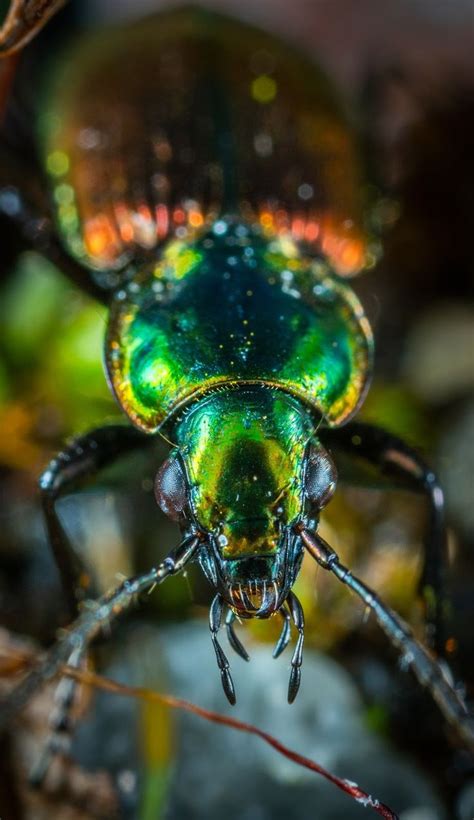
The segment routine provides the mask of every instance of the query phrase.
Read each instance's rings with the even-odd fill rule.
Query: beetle
[[[357,145],[327,78],[317,66],[264,32],[212,13],[185,8],[111,30],[95,32],[67,50],[51,81],[38,135],[55,212],[47,218],[39,214],[33,196],[18,184],[13,164],[0,192],[0,212],[69,276],[110,308],[105,348],[107,379],[130,424],[103,427],[75,440],[47,466],[39,483],[49,538],[73,616],[80,601],[92,595],[89,574],[72,547],[56,513],[56,501],[113,461],[162,434],[173,445],[169,457],[156,473],[155,494],[159,507],[181,527],[182,541],[164,561],[86,608],[51,652],[43,675],[53,675],[64,661],[77,667],[100,629],[130,606],[136,596],[197,560],[215,592],[208,623],[225,694],[232,704],[236,697],[229,662],[217,635],[224,619],[231,648],[247,660],[248,654],[234,631],[235,619],[282,617],[282,631],[274,652],[275,658],[288,646],[292,621],[299,633],[291,661],[288,701],[293,702],[300,687],[305,617],[293,588],[305,552],[359,596],[446,716],[472,745],[472,725],[462,699],[431,652],[417,641],[408,625],[344,565],[318,532],[319,516],[336,491],[337,467],[330,451],[339,449],[424,492],[432,509],[420,587],[425,604],[429,647],[443,656],[442,581],[446,542],[443,494],[433,470],[401,439],[371,425],[353,421],[369,387],[373,353],[372,329],[347,279],[372,265],[379,249],[368,231]],[[66,738],[74,683],[63,684],[48,750],[34,776],[41,782],[52,755]],[[17,709],[31,690],[31,677],[13,694]],[[136,68],[128,73],[118,70],[125,55]],[[11,712],[12,699],[2,707],[2,715]]]

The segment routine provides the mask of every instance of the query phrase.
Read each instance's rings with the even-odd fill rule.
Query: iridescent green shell
[[[60,65],[54,68],[47,101],[40,113],[42,143],[62,237],[69,251],[108,286],[125,282],[113,301],[106,350],[107,369],[114,392],[133,423],[149,433],[161,429],[183,406],[224,385],[263,384],[284,390],[321,415],[326,425],[340,425],[354,413],[364,396],[371,365],[371,333],[359,303],[351,290],[334,274],[353,275],[374,258],[365,230],[364,193],[356,143],[336,94],[321,69],[270,35],[213,13],[186,8],[87,36],[77,45],[69,45]]]
[[[147,269],[143,268],[113,302],[106,346],[106,360],[110,381],[120,403],[134,424],[148,432],[155,432],[182,407],[210,391],[237,384],[264,384],[279,388],[300,399],[322,416],[326,425],[341,425],[356,411],[365,393],[371,361],[372,339],[369,325],[351,288],[330,273],[324,263],[302,255],[295,244],[276,238],[270,241],[244,225],[219,220],[213,230],[191,244],[175,241],[166,248],[161,260]]]

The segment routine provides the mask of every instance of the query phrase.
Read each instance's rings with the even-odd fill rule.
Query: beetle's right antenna
[[[343,583],[359,596],[364,603],[374,614],[379,624],[392,643],[401,653],[404,663],[411,668],[421,685],[429,691],[447,721],[452,725],[468,747],[474,751],[474,718],[469,712],[463,699],[450,682],[445,672],[434,656],[416,639],[407,623],[394,611],[383,603],[377,595],[340,562],[338,555],[318,534],[307,530],[303,524],[297,524],[295,528],[307,550],[322,568],[330,571]]]

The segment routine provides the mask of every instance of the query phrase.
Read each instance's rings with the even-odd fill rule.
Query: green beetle
[[[170,456],[156,473],[155,492],[159,506],[181,526],[183,539],[176,551],[150,572],[126,582],[94,610],[83,613],[54,656],[78,663],[101,626],[128,607],[136,594],[197,560],[216,591],[210,614],[210,629],[225,692],[233,704],[235,695],[228,661],[216,637],[225,611],[230,644],[244,659],[249,657],[233,629],[234,618],[282,616],[283,628],[274,656],[287,647],[292,620],[299,634],[293,657],[288,696],[291,703],[300,686],[304,627],[303,611],[292,590],[305,550],[360,596],[451,721],[463,723],[464,705],[431,655],[416,641],[407,625],[341,564],[337,555],[317,533],[320,512],[335,492],[338,471],[329,450],[343,450],[426,492],[432,511],[422,579],[430,646],[442,650],[441,583],[445,543],[442,492],[432,471],[402,441],[374,427],[350,421],[364,399],[372,369],[372,334],[364,312],[347,279],[373,263],[378,250],[366,231],[366,208],[356,141],[331,85],[318,67],[266,33],[209,12],[185,9],[115,29],[95,32],[71,47],[53,71],[39,125],[41,146],[53,196],[59,241],[50,224],[38,229],[42,251],[111,308],[104,353],[110,386],[132,425],[101,428],[75,441],[49,465],[40,482],[49,536],[73,610],[87,590],[86,575],[54,512],[57,498],[127,451],[160,434],[173,444]],[[0,191],[0,209],[24,229],[31,217],[26,198],[12,185]],[[124,57],[134,70],[123,71]]]

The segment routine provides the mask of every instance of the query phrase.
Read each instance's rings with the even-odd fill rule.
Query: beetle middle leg
[[[381,473],[405,486],[424,493],[428,500],[430,513],[428,532],[424,540],[424,563],[419,584],[419,591],[424,604],[427,643],[442,658],[445,653],[444,639],[445,599],[444,581],[446,558],[446,534],[443,492],[433,471],[427,466],[416,452],[398,437],[370,424],[353,422],[339,429],[325,431],[324,437],[330,447],[333,444],[353,456],[358,456],[379,468]]]

